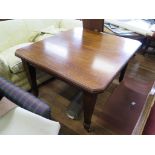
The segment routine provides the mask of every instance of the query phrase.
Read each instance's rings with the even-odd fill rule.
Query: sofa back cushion
[[[50,26],[53,26],[53,28],[59,28],[59,27],[61,20],[59,19],[24,19],[23,22],[25,23],[28,33],[29,34],[27,38],[27,42],[31,42],[35,40],[34,39],[38,34],[38,32],[41,32],[39,31]]]
[[[12,20],[4,21],[0,22],[0,52],[8,48],[16,45],[21,43],[28,42],[29,42],[29,38],[30,38],[33,32],[34,31],[47,27],[51,25],[53,25],[58,28],[61,20],[55,19],[24,19],[22,20],[18,19],[16,20]]]
[[[31,35],[29,39],[30,42],[34,42],[39,41],[51,36],[55,35],[60,32],[65,31],[66,31],[75,27],[80,27],[82,26],[82,22],[80,20],[70,19],[64,19],[60,20],[56,19],[58,20],[41,20],[44,22],[39,25],[41,26],[39,26],[35,24],[39,21],[35,20],[24,21],[30,25],[29,30]],[[31,24],[33,24],[34,22],[34,26],[31,26]]]
[[[52,24],[55,28],[59,28],[59,27],[61,20],[62,19],[27,19],[23,20],[23,21],[26,26],[27,30],[29,33],[30,36],[32,32],[35,32],[47,27],[51,26]]]
[[[62,19],[60,24],[60,28],[67,29],[65,30],[72,29],[75,27],[82,27],[82,21],[73,19]]]
[[[26,26],[23,21],[24,20],[10,20],[6,21],[0,22],[0,52],[15,45],[25,42],[27,42],[27,38],[29,34],[28,33]]]
[[[82,22],[80,20],[68,19],[26,19],[20,20],[22,19],[18,19],[16,20],[12,20],[4,21],[0,22],[0,52],[1,52],[6,49],[16,45],[19,44],[26,42],[30,42],[31,41],[31,37],[32,39],[36,34],[33,33],[41,29],[48,27],[52,25],[55,27],[53,28],[58,28],[66,30],[70,29],[75,27],[82,26]]]

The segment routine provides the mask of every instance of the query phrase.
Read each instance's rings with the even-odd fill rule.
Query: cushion
[[[6,61],[9,68],[12,73],[18,73],[23,71],[24,70],[23,67],[21,59],[15,56],[15,54],[16,50],[25,46],[31,45],[33,43],[31,42],[27,43],[25,43],[19,44],[8,49],[7,49],[0,53],[0,57],[4,57],[2,58],[6,60],[4,61]]]
[[[31,112],[29,112],[29,111],[19,107],[17,107],[8,112],[7,114],[0,118],[0,134],[7,135],[55,135],[59,133],[60,125],[59,123],[45,118]]]
[[[47,38],[53,36],[52,34],[46,34],[42,33],[37,35],[33,38],[34,43],[35,42],[37,42]]]
[[[32,33],[31,38],[30,36],[30,41],[34,42],[42,40],[48,37],[50,37],[62,31],[66,31],[68,29],[62,28],[57,28],[53,25],[50,26],[43,29],[37,30],[33,32]]]
[[[23,42],[28,42],[29,34],[29,32],[24,22],[23,21],[25,20],[17,19],[15,20],[11,20],[1,21],[0,24],[0,52],[4,51],[5,50],[18,44],[25,43]]]
[[[60,24],[60,28],[68,29],[66,30],[72,29],[76,27],[82,27],[83,26],[82,23],[83,25],[82,21],[73,19],[63,19]]]
[[[53,35],[58,33],[59,32],[59,28],[55,28],[55,26],[53,25],[50,26],[43,29],[37,31],[47,34],[53,34]]]
[[[0,101],[0,117],[1,117],[14,108],[18,106],[12,102],[5,97],[3,97]]]

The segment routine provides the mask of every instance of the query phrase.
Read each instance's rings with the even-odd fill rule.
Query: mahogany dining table
[[[50,74],[80,89],[83,93],[83,99],[84,121],[83,125],[86,130],[90,132],[91,126],[91,120],[94,110],[96,101],[98,94],[104,92],[104,91],[120,71],[121,73],[121,80],[123,78],[128,61],[129,61],[141,45],[139,41],[134,40],[117,36],[99,32],[95,32],[87,29],[79,28],[75,28],[70,30],[62,32],[38,42],[34,43],[31,45],[18,49],[15,54],[17,57],[21,58],[24,66],[27,73],[30,84],[33,91],[36,96],[38,93],[38,88],[36,82],[36,73],[35,69],[37,68]]]

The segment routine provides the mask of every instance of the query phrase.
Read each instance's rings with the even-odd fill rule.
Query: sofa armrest
[[[4,77],[8,79],[10,79],[11,73],[8,65],[7,62],[1,54],[0,52],[0,76]]]
[[[49,106],[39,99],[27,92],[17,87],[8,81],[0,77],[0,97],[2,98],[4,96],[6,97],[13,102],[19,106],[25,109],[42,116],[46,118],[51,119],[51,110]]]

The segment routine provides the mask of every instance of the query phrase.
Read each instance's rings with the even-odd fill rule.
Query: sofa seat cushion
[[[6,62],[11,72],[15,74],[23,71],[24,70],[23,67],[21,59],[15,56],[15,54],[16,50],[25,46],[27,46],[33,43],[31,42],[27,43],[25,43],[19,44],[8,49],[7,49],[0,53],[0,57],[2,57]]]
[[[59,28],[57,28],[52,25],[50,26],[40,30],[39,31],[43,33],[49,34],[53,34],[53,35],[58,33],[62,30]]]
[[[5,115],[0,118],[0,134],[7,135],[55,135],[59,133],[60,125],[58,122],[50,120],[38,115],[31,112],[29,112],[29,111],[19,107],[16,107],[10,111]]]
[[[54,36],[55,35],[60,32],[68,30],[64,28],[57,28],[53,25],[50,26],[43,29],[33,31],[31,36],[29,40],[33,42],[41,41],[42,40],[48,37]]]
[[[34,43],[35,42],[37,42],[45,39],[54,35],[50,34],[44,34],[42,33],[37,35],[33,38]]]

